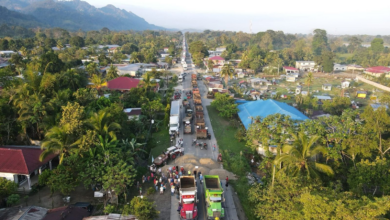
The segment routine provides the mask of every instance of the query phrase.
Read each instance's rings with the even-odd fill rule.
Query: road
[[[208,149],[204,149],[202,150],[198,147],[192,146],[193,139],[197,138],[196,137],[195,132],[192,134],[184,134],[182,123],[180,130],[180,139],[183,139],[184,143],[183,145],[185,154],[191,154],[196,156],[199,158],[212,158],[213,160],[217,160],[218,150],[219,150],[217,142],[214,135],[213,130],[208,112],[206,106],[210,105],[212,100],[207,99],[207,89],[203,82],[199,80],[198,83],[198,87],[200,91],[202,101],[202,105],[204,110],[204,119],[209,132],[211,135],[211,139],[198,140],[201,142],[205,142],[209,145]],[[223,183],[225,202],[223,205],[225,209],[225,220],[236,220],[238,219],[236,210],[232,195],[230,190],[226,190],[225,181],[222,181]],[[198,220],[206,220],[206,210],[204,202],[204,197],[203,188],[198,179],[197,187],[198,194],[197,194],[199,202],[197,206],[198,208]],[[197,74],[196,70],[195,68],[191,68],[185,71],[187,74],[184,81],[174,89],[183,90],[192,90],[191,79],[191,74]],[[179,220],[177,209],[178,205],[178,199],[175,197],[171,197],[171,220]],[[181,110],[181,121],[184,117],[184,107]],[[194,64],[190,58],[186,60],[187,64]],[[190,101],[192,107],[195,107],[192,98]],[[216,149],[214,152],[212,146],[215,144]],[[194,132],[194,125],[192,128]]]

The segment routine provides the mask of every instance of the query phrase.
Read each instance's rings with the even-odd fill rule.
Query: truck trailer
[[[222,206],[222,202],[224,202],[223,193],[223,189],[218,175],[206,175],[205,174],[203,183],[205,195],[205,204],[207,212],[207,219],[224,218],[225,216],[224,208]]]
[[[183,220],[193,220],[198,219],[198,212],[196,203],[198,202],[197,199],[197,189],[195,181],[195,178],[192,176],[184,176],[180,177],[180,202],[182,206],[182,208],[180,211],[180,219]]]
[[[172,101],[171,103],[170,120],[169,130],[169,134],[176,134],[179,132],[180,122],[179,123],[180,115],[180,102],[178,101]]]

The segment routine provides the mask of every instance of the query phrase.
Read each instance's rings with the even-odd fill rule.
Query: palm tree
[[[305,82],[308,86],[309,94],[310,92],[310,86],[313,81],[313,73],[311,72],[309,72],[305,80]]]
[[[141,148],[141,146],[145,145],[145,143],[137,143],[135,138],[131,138],[133,139],[130,141],[128,139],[124,140],[123,139],[121,145],[124,153],[130,155],[128,156],[135,158],[133,159],[137,159],[139,157],[138,154],[139,152],[146,153],[147,153],[146,151]]]
[[[99,92],[101,88],[103,83],[105,83],[105,81],[99,74],[95,74],[94,76],[93,74],[91,81],[93,84],[93,86],[92,87],[98,90]]]
[[[316,157],[321,153],[326,154],[327,152],[327,148],[323,146],[316,145],[316,141],[317,142],[321,136],[315,135],[309,138],[302,130],[298,135],[292,134],[294,140],[293,145],[284,145],[282,148],[283,153],[276,159],[274,164],[278,164],[282,163],[284,167],[280,171],[285,172],[294,176],[301,175],[306,175],[307,178],[314,177],[319,177],[319,173],[324,173],[329,176],[333,176],[334,172],[331,167],[325,164],[319,163],[316,161]]]
[[[67,126],[64,126],[60,127],[54,127],[49,130],[46,134],[46,136],[44,140],[41,145],[41,149],[43,150],[39,158],[41,162],[42,161],[48,156],[51,154],[59,154],[59,163],[61,164],[63,161],[64,157],[71,154],[72,153],[77,152],[79,142],[77,141],[73,141],[75,140],[73,134],[69,134],[67,131]]]
[[[154,80],[153,79],[152,75],[149,72],[147,73],[143,76],[143,81],[142,79],[141,85],[144,87],[145,91],[145,92],[151,87],[155,86],[156,84]]]
[[[64,49],[64,46],[63,45],[60,39],[59,41],[58,39],[56,47],[61,51],[63,47]]]
[[[90,77],[91,77],[95,74],[100,74],[100,71],[99,71],[97,63],[91,62],[93,63],[89,63],[86,68],[86,70]]]
[[[112,64],[111,64],[108,70],[107,71],[106,79],[109,80],[115,79],[115,78],[119,77],[118,72],[118,68]]]
[[[116,136],[115,131],[116,131],[122,128],[121,127],[118,123],[110,121],[110,114],[103,110],[100,110],[98,113],[94,113],[89,119],[87,123],[87,126],[96,131],[98,135],[104,137],[108,134],[112,139],[116,139]]]
[[[222,75],[220,76],[225,78],[225,85],[227,89],[228,87],[228,81],[229,77],[232,77],[234,73],[234,71],[233,66],[229,63],[225,64],[223,65],[225,66],[223,66],[220,74]]]

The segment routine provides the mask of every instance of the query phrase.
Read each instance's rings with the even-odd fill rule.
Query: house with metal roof
[[[19,184],[20,188],[24,186],[26,190],[30,190],[33,182],[31,181],[38,182],[38,176],[44,169],[48,168],[52,169],[52,161],[57,155],[53,154],[48,156],[42,161],[39,160],[39,157],[43,151],[39,146],[5,146],[0,148],[0,178],[5,178],[9,180]],[[34,180],[30,179],[34,177]]]
[[[390,78],[390,69],[389,67],[381,66],[377,66],[375,67],[371,67],[366,69],[365,72],[366,74],[371,75],[376,77],[380,77],[383,74],[385,74],[386,77]]]
[[[290,116],[292,120],[296,120],[301,121],[309,119],[309,118],[295,108],[285,103],[280,102],[270,99],[266,100],[259,100],[246,103],[237,106],[239,110],[238,114],[241,121],[244,125],[247,130],[252,122],[252,118],[259,116],[262,118],[264,118],[270,115],[277,114],[281,114],[285,115]]]
[[[138,87],[140,81],[141,80],[128,77],[120,77],[116,78],[107,82],[107,87],[109,90],[126,91],[130,90],[130,89]]]

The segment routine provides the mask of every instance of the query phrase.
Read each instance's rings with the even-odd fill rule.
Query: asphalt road
[[[180,134],[179,138],[183,140],[184,153],[194,155],[199,158],[212,158],[213,160],[217,160],[218,150],[219,150],[217,142],[214,135],[213,130],[208,112],[206,106],[210,105],[212,100],[207,99],[207,89],[203,82],[200,79],[198,82],[198,87],[200,91],[201,96],[204,115],[204,119],[209,132],[211,135],[211,140],[206,139],[198,140],[200,142],[206,142],[209,148],[201,150],[200,147],[196,147],[191,144],[196,137],[195,132],[192,134],[184,134],[184,127],[181,122]],[[223,205],[225,208],[225,220],[238,220],[236,209],[231,192],[227,189],[226,191],[225,182],[223,179],[223,183],[225,202]],[[206,210],[204,202],[204,196],[203,187],[197,178],[197,194],[199,202],[197,206],[198,208],[198,220],[206,220]],[[192,90],[191,81],[191,73],[197,74],[195,68],[191,68],[185,71],[187,74],[184,81],[174,89],[181,90]],[[177,213],[178,203],[178,199],[174,195],[171,199],[171,220],[179,220],[178,211]],[[185,115],[183,107],[181,110],[181,116],[180,123]],[[193,63],[191,59],[187,59],[187,64],[191,64]],[[192,109],[194,107],[193,98],[190,101]],[[212,146],[215,144],[216,149],[214,152]],[[194,131],[194,123],[192,123],[192,130]]]

